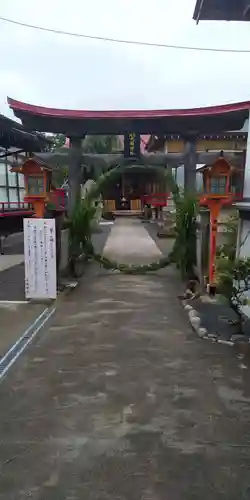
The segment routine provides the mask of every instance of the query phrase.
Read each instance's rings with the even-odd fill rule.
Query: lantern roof
[[[44,160],[36,156],[33,156],[33,157],[26,159],[26,161],[22,164],[25,165],[34,163],[38,165],[43,169],[48,171],[52,171],[53,169],[53,167],[52,166],[47,164]]]
[[[29,158],[28,158],[21,164],[17,165],[13,165],[11,169],[12,172],[19,172],[23,173],[23,167],[30,166],[35,165],[33,164],[40,166],[42,171],[43,170],[50,172],[51,172],[55,169],[53,167],[49,165],[40,158],[37,157],[37,156],[33,156]]]
[[[244,170],[244,168],[243,167],[235,166],[226,158],[224,156],[220,156],[211,164],[207,164],[200,166],[202,167],[197,168],[196,172],[202,173],[211,170],[214,166],[215,168],[216,164],[221,163],[227,164],[228,167],[233,171],[243,172]]]

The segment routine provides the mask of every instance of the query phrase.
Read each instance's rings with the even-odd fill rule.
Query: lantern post
[[[209,225],[209,250],[208,285],[209,293],[214,294],[216,290],[216,271],[215,267],[217,243],[218,221],[221,210],[225,205],[231,205],[241,197],[241,191],[239,194],[238,189],[242,187],[237,183],[235,184],[235,172],[238,176],[242,173],[240,169],[232,166],[224,156],[220,156],[211,166],[206,165],[199,170],[203,175],[203,192],[201,193],[199,202],[201,206],[206,206],[209,210],[210,214]]]

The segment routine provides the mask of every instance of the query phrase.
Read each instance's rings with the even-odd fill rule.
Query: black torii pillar
[[[82,138],[78,137],[70,137],[70,142],[69,163],[68,182],[69,186],[68,203],[68,209],[69,215],[72,215],[77,201],[80,197],[80,188],[81,180],[80,173],[81,165],[82,149],[81,149],[83,137]]]
[[[184,164],[184,187],[185,193],[190,194],[196,194],[196,168],[197,164],[196,141],[196,136],[190,136],[185,138]]]

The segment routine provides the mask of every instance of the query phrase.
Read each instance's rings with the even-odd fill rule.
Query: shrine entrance
[[[146,197],[156,194],[164,192],[166,189],[163,182],[159,180],[159,178],[153,169],[147,168],[147,170],[134,166],[128,171],[121,173],[115,180],[111,181],[107,187],[103,190],[102,195],[104,203],[104,207],[106,211],[116,213],[116,214],[129,212],[132,215],[140,215],[144,208]]]

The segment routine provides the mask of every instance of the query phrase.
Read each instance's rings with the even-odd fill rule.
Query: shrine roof
[[[248,15],[249,7],[248,3],[244,0],[227,0],[226,2],[221,0],[197,0],[196,3],[193,18],[197,23],[201,20],[210,21],[249,21],[250,19]]]
[[[241,128],[249,115],[250,101],[206,107],[184,109],[130,110],[108,110],[104,111],[59,109],[33,105],[12,99],[8,97],[8,103],[16,116],[22,120],[23,124],[34,129],[46,132],[60,132],[65,133],[69,132],[74,135],[78,133],[115,133],[118,135],[130,130],[138,131],[142,134],[148,134],[157,133],[157,131],[162,130],[166,133],[187,133],[193,131],[197,133]]]
[[[6,149],[13,147],[27,151],[41,151],[45,149],[50,143],[50,141],[40,134],[35,132],[32,132],[26,129],[19,123],[1,114],[0,115],[0,146]]]

